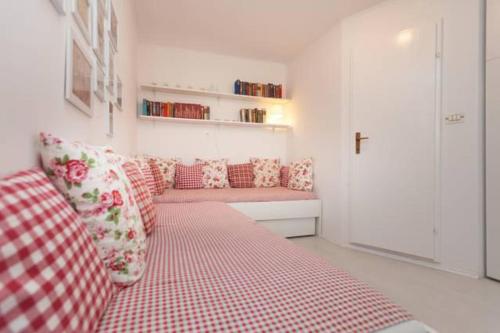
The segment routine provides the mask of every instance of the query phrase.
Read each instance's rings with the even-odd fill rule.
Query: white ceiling
[[[245,57],[284,62],[290,59],[341,19],[384,0],[137,0],[136,5],[139,39],[143,42]]]

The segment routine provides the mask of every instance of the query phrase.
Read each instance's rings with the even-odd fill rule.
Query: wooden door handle
[[[367,140],[370,138],[368,137],[363,137],[361,136],[361,132],[356,132],[355,137],[356,146],[355,149],[356,154],[360,154],[361,150],[361,143],[363,140]]]

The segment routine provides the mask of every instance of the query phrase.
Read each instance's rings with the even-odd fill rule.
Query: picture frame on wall
[[[109,16],[109,36],[111,44],[112,45],[115,52],[118,52],[118,22],[115,10],[112,1],[110,1]]]
[[[106,85],[105,78],[106,80],[104,68],[102,67],[97,64],[96,64],[95,68],[94,79],[94,92],[100,102],[104,102],[105,100],[105,87]]]
[[[110,48],[112,47],[108,46],[108,56],[109,54],[108,61],[108,67],[107,80],[108,86],[107,84],[107,89],[111,97],[115,97],[115,76],[114,51]]]
[[[91,37],[92,29],[92,7],[89,0],[72,0],[73,6],[72,11],[73,9],[73,16],[77,25],[85,38],[87,42],[92,43]]]
[[[105,3],[101,0],[93,0],[92,7],[92,26],[93,30],[92,35],[92,46],[95,54],[97,58],[101,65],[105,65],[105,25],[106,21],[105,10]]]
[[[60,15],[65,15],[66,13],[66,0],[50,0],[56,10],[59,14]]]
[[[121,80],[119,76],[117,74],[116,79],[116,104],[117,108],[121,111],[123,111],[123,85]]]
[[[113,103],[109,102],[108,107],[108,131],[107,136],[109,137],[113,137],[114,135],[114,110]]]
[[[66,57],[66,74],[65,96],[67,100],[81,111],[91,117],[93,116],[93,99],[92,97],[93,89],[94,61],[88,51],[88,46],[71,27],[68,31]]]

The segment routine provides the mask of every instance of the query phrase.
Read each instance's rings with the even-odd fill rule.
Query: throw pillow
[[[176,170],[175,185],[177,189],[199,189],[203,188],[203,165],[197,164],[191,166],[187,166],[182,164],[176,164]]]
[[[252,162],[255,179],[254,178],[255,187],[276,187],[280,185],[280,159],[271,159],[251,158],[250,160],[251,164]]]
[[[289,180],[289,175],[290,167],[288,166],[283,166],[282,168],[281,166],[280,175],[281,187],[283,187],[288,188]]]
[[[212,189],[216,188],[217,189],[225,188],[229,187],[227,164],[228,160],[227,159],[215,160],[208,160],[196,159],[195,164],[203,164],[203,180],[202,178],[204,188]]]
[[[228,175],[231,188],[250,188],[255,187],[254,180],[253,166],[250,162],[245,164],[228,165]]]
[[[313,162],[311,158],[307,158],[300,161],[294,162],[290,165],[289,177],[289,181],[288,188],[293,190],[308,191],[313,191]]]

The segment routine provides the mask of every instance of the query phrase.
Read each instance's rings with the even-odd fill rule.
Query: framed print
[[[66,13],[66,0],[50,0],[58,13],[61,15],[65,15]]]
[[[98,64],[97,63],[95,67],[94,80],[94,92],[95,94],[101,102],[105,102],[105,72],[103,68]]]
[[[110,6],[109,21],[110,25],[109,32],[110,40],[114,50],[116,53],[118,50],[118,23],[115,11],[112,2],[110,2]]]
[[[105,6],[102,0],[93,0],[92,11],[92,18],[93,16],[92,24],[93,30],[92,35],[93,39],[92,44],[93,49],[96,56],[101,65],[104,65],[105,55]]]
[[[81,39],[73,29],[69,29],[68,32],[66,61],[66,79],[65,94],[66,99],[80,110],[90,116],[93,116],[92,102],[93,74],[93,60],[90,54],[88,54],[88,47]]]
[[[109,137],[113,137],[114,135],[114,118],[113,111],[114,113],[113,107],[113,103],[110,102],[108,106],[108,131],[107,136]]]
[[[123,87],[121,79],[120,79],[118,75],[116,78],[116,104],[117,108],[121,111],[123,110]]]
[[[108,84],[107,89],[110,94],[110,96],[114,96],[115,94],[115,79],[114,58],[114,53],[110,46],[108,52],[109,53],[108,64],[108,73],[107,80]]]
[[[90,0],[73,0],[73,16],[82,33],[89,43],[91,43],[92,17],[92,10]]]

